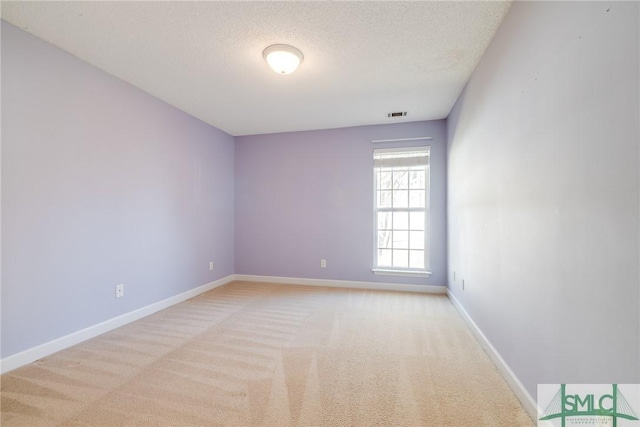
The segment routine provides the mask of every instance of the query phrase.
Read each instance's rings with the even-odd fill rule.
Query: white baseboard
[[[274,283],[315,286],[362,289],[399,291],[412,292],[446,294],[446,286],[402,284],[356,281],[336,280],[301,278],[284,277],[249,275],[235,274],[233,280],[269,283]]]
[[[234,275],[228,276],[155,303],[105,321],[51,341],[26,350],[16,354],[6,357],[0,361],[0,373],[5,373],[72,346],[142,318],[220,286],[227,284],[234,280]]]
[[[470,328],[473,334],[479,342],[481,346],[488,355],[511,389],[523,406],[525,410],[535,423],[537,416],[537,406],[535,401],[517,377],[477,325],[468,314],[464,308],[451,292],[447,291],[447,295]]]
[[[535,420],[537,416],[537,407],[534,400],[504,360],[478,327],[452,293],[444,286],[401,284],[355,281],[299,278],[234,274],[163,300],[59,338],[13,355],[0,360],[0,373],[5,373],[67,348],[142,318],[208,291],[234,281],[245,281],[345,288],[384,290],[442,294],[446,293],[469,327],[476,338],[504,378],[531,418]]]
[[[283,277],[242,275],[234,274],[155,303],[105,321],[7,357],[0,361],[0,373],[5,373],[102,334],[137,320],[220,286],[224,285],[233,281],[250,281],[268,283],[276,283],[347,288],[400,291],[443,294],[447,292],[445,286],[399,284],[368,282]]]

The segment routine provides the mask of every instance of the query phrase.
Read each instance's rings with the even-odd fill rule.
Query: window
[[[429,194],[429,147],[416,147],[403,149],[374,149],[374,183],[375,187],[374,204],[375,217],[374,222],[374,273],[379,274],[408,275],[429,275],[428,238]]]

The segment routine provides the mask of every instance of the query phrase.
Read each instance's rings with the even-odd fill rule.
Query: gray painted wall
[[[234,138],[192,117],[2,21],[2,358],[234,273]],[[114,298],[114,285],[125,283],[125,298]],[[215,271],[209,272],[209,260],[215,261]]]
[[[537,383],[640,383],[639,216],[639,2],[515,2],[448,119],[448,268],[450,289],[535,399]]]
[[[446,282],[446,170],[446,123],[442,120],[312,131],[236,137],[236,273],[258,275],[444,286]],[[373,264],[373,148],[421,145],[431,145],[430,237],[429,242],[432,277],[424,278],[373,275]],[[371,139],[409,138],[431,136],[431,141],[372,144]],[[320,259],[327,259],[327,268],[320,268]]]

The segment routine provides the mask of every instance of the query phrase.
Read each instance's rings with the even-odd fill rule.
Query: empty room
[[[578,426],[587,425],[640,426],[640,2],[418,1],[344,2],[154,1],[1,1],[1,201],[0,386],[2,426]]]

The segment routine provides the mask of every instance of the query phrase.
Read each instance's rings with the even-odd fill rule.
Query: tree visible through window
[[[428,246],[427,242],[429,171],[429,147],[417,147],[408,149],[382,149],[374,150],[375,210],[375,239],[374,270],[394,270],[406,272],[426,272],[428,268]]]

